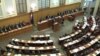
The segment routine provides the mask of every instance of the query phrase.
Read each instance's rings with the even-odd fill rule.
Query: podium
[[[59,31],[60,27],[60,24],[58,22],[54,22],[53,27],[52,25],[52,30],[55,32]]]

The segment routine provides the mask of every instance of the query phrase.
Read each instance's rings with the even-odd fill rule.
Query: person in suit
[[[4,54],[6,51],[0,47],[0,55],[4,55]]]
[[[47,17],[46,15],[45,19],[49,19],[48,15]]]
[[[14,29],[17,29],[17,24],[12,25],[14,26]]]
[[[4,27],[6,28],[7,32],[9,32],[10,31],[8,27],[9,26]]]
[[[18,22],[16,25],[17,29],[21,27],[20,26]]]
[[[0,33],[2,33],[2,28],[0,26]]]
[[[22,28],[21,22],[18,23],[19,28]]]
[[[30,23],[34,25],[34,20],[33,13],[31,13],[30,16]]]
[[[68,10],[67,13],[70,14],[70,10]]]
[[[67,14],[65,10],[63,13],[65,14],[63,15]]]
[[[24,24],[24,22],[21,22],[22,27],[26,26]]]
[[[58,16],[61,14],[58,12],[57,15]]]
[[[3,26],[2,31],[5,32],[6,32],[5,27],[6,26]]]
[[[10,28],[10,25],[8,25],[7,30],[9,31],[13,30]]]
[[[14,25],[11,25],[9,27],[12,31],[14,28],[15,30]]]

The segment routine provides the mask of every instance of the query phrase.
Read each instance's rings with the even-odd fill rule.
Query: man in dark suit
[[[6,26],[7,31],[10,31],[9,26],[10,25]]]
[[[20,22],[18,24],[19,28],[22,28],[22,26]]]
[[[2,28],[0,28],[0,33],[2,33]]]
[[[15,29],[14,25],[10,25],[9,27],[11,30]]]
[[[5,27],[6,26],[3,26],[2,31],[5,32],[6,32]]]

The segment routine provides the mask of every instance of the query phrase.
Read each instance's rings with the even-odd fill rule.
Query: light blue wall
[[[82,7],[86,7],[88,7],[89,4],[89,8],[90,7],[95,7],[96,1],[97,0],[94,0],[90,2],[87,0],[86,1],[84,0],[82,2]],[[84,3],[87,3],[87,5],[85,6],[84,5]]]

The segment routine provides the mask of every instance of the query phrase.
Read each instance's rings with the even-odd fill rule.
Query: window
[[[66,0],[65,4],[67,5],[77,3],[82,1],[80,0]]]
[[[0,1],[0,7],[1,5],[1,0]]]
[[[38,11],[38,0],[29,0],[28,6],[30,7],[27,9],[34,11],[32,12]]]
[[[59,0],[60,5],[65,5],[65,0]]]
[[[38,0],[38,5],[39,9],[49,8],[50,6],[50,0]]]
[[[2,8],[0,4],[0,17],[2,17]]]
[[[27,5],[26,0],[16,0],[17,13],[19,14],[22,13],[26,13],[27,11]]]
[[[0,17],[2,17],[2,11],[1,0],[0,1]]]
[[[51,9],[53,7],[58,7],[59,5],[59,0],[50,0],[50,5]]]

